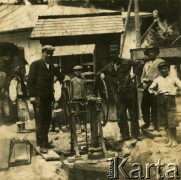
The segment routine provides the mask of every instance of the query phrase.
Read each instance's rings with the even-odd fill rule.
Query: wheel
[[[103,99],[102,102],[100,109],[101,113],[100,111],[102,117],[101,118],[101,122],[102,126],[105,126],[107,124],[109,115],[109,107],[108,100]]]
[[[100,111],[101,115],[101,120],[102,126],[105,126],[107,123],[109,116],[109,107],[108,98],[109,98],[108,96],[108,92],[105,80],[104,79],[98,78],[96,81],[96,87],[98,96],[102,98],[102,102],[100,108],[99,106],[101,113]]]

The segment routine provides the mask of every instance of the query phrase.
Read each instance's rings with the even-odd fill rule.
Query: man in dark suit
[[[109,50],[109,59],[111,63],[104,68],[99,71],[100,76],[105,77],[105,81],[106,81],[109,93],[109,98],[116,103],[117,115],[118,121],[118,125],[120,129],[121,138],[119,139],[125,141],[130,139],[129,128],[128,122],[127,119],[127,110],[129,111],[131,126],[131,138],[136,139],[138,139],[140,135],[138,119],[137,95],[137,93],[135,79],[135,75],[139,75],[139,70],[143,68],[143,63],[144,62],[131,59],[127,59],[121,58],[119,56],[119,51],[120,49],[118,45],[110,45]],[[130,74],[132,67],[134,68],[134,74]]]
[[[43,153],[47,153],[47,149],[49,145],[48,142],[48,134],[50,125],[52,118],[52,104],[54,101],[53,86],[54,80],[54,76],[56,76],[61,83],[64,79],[64,75],[51,63],[51,59],[54,51],[55,50],[54,46],[46,45],[42,47],[42,59],[35,61],[31,64],[29,73],[28,82],[30,101],[33,105],[35,114],[36,128],[36,133],[37,145],[40,146],[40,152]]]

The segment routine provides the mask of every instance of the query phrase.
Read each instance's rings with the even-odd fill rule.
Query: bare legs
[[[167,146],[170,147],[176,147],[178,143],[177,144],[176,135],[176,128],[166,128],[165,130],[168,137],[168,141]]]

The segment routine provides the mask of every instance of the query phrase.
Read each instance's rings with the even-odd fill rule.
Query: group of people
[[[138,121],[139,117],[138,116],[139,112],[138,107],[138,79],[134,76],[140,77],[141,81],[142,96],[141,107],[144,124],[142,125],[142,129],[159,131],[159,130],[162,125],[165,129],[168,138],[168,142],[167,146],[171,147],[175,147],[177,145],[176,136],[176,127],[178,126],[176,106],[175,96],[177,95],[177,89],[181,88],[181,81],[174,75],[170,75],[170,65],[162,59],[158,58],[159,50],[157,47],[149,47],[144,51],[144,55],[147,56],[148,61],[145,64],[141,61],[125,59],[119,57],[119,47],[116,45],[111,45],[109,51],[110,64],[104,68],[99,72],[100,76],[105,78],[109,88],[109,93],[115,101],[117,110],[118,123],[120,130],[121,140],[125,141],[131,138],[138,139],[140,138],[140,129]],[[130,125],[131,137],[129,132],[128,117],[127,109],[128,110],[130,119]]]
[[[119,58],[119,45],[111,45],[109,48],[109,60],[111,63],[97,73],[97,77],[104,79],[108,88],[109,96],[116,104],[118,123],[119,129],[120,127],[121,140],[125,141],[132,138],[139,139],[140,135],[140,129],[138,119],[138,89],[137,77],[141,79],[141,87],[143,91],[141,107],[144,123],[141,129],[154,130],[159,131],[160,126],[164,126],[168,137],[168,146],[173,147],[177,146],[176,135],[176,128],[178,124],[176,116],[176,106],[175,97],[177,93],[177,89],[181,87],[181,81],[175,76],[170,76],[170,65],[162,59],[156,58],[159,53],[159,49],[155,47],[149,47],[143,53],[148,57],[148,61],[145,63],[139,60]],[[27,89],[24,80],[24,68],[17,67],[9,85],[9,95],[12,102],[17,108],[18,116],[18,120],[17,124],[18,132],[28,132],[25,128],[25,122],[30,119],[26,98],[28,97],[33,106],[36,125],[36,136],[37,144],[40,148],[41,153],[47,153],[47,148],[52,147],[48,140],[48,135],[52,118],[52,109],[59,107],[59,102],[61,95],[61,91],[60,84],[66,79],[64,74],[58,64],[53,62],[52,57],[55,48],[49,44],[42,47],[42,59],[35,61],[31,64],[27,82]],[[80,100],[86,98],[86,90],[84,86],[85,82],[85,78],[81,74],[82,66],[74,66],[75,77],[71,81],[71,98]],[[130,129],[129,131],[128,116],[129,111],[130,125]]]

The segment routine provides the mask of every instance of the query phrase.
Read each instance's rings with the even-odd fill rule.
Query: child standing
[[[25,123],[29,121],[27,120],[30,120],[29,111],[27,103],[27,98],[28,96],[25,83],[24,82],[25,69],[22,67],[18,66],[17,68],[16,66],[15,72],[10,82],[9,91],[10,101],[11,99],[12,103],[16,106],[18,118],[18,121],[16,122],[17,126],[17,133],[29,133],[30,131],[25,128]]]
[[[176,77],[174,77],[170,76],[170,66],[167,62],[162,62],[158,64],[158,70],[160,71],[161,75],[155,79],[149,88],[149,92],[153,94],[157,95],[158,110],[158,114],[159,126],[161,126],[165,127],[165,130],[169,140],[167,146],[169,147],[173,147],[177,146],[176,135],[176,128],[178,124],[176,116],[177,111],[176,110],[176,102],[175,97],[177,93],[177,89],[180,88],[181,90],[181,81]]]

